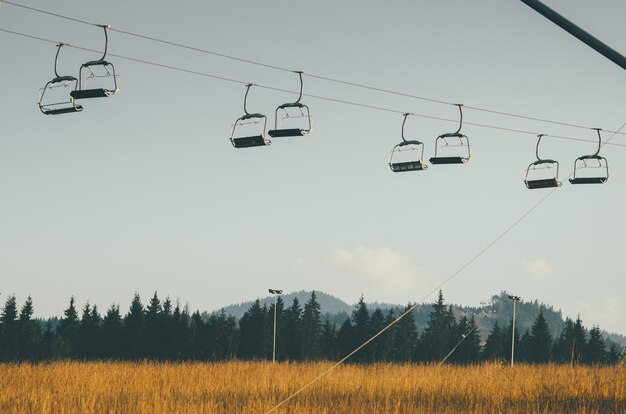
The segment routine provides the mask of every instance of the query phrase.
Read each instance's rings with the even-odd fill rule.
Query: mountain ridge
[[[512,302],[507,299],[507,293],[503,291],[493,296],[486,302],[482,302],[481,306],[468,306],[446,303],[452,306],[454,312],[457,317],[474,315],[478,323],[482,339],[486,338],[496,320],[501,327],[507,326],[510,322],[512,311]],[[544,308],[544,314],[553,338],[558,337],[564,325],[564,319],[560,310],[555,310],[552,305],[540,303],[536,300],[518,302],[516,309],[516,328],[520,330],[520,335],[531,328],[540,308]],[[354,306],[330,294],[315,289],[317,300],[320,304],[322,319],[328,319],[339,325],[352,314]],[[251,300],[223,307],[212,312],[222,312],[240,319],[256,300]],[[294,298],[298,298],[301,308],[309,300],[313,291],[301,290],[280,295],[286,309],[292,304]],[[432,303],[418,305],[413,312],[418,328],[421,331],[427,322]],[[365,302],[371,313],[377,307],[386,312],[392,309],[397,316],[405,309],[406,305],[375,302]],[[620,333],[602,330],[603,337],[626,346],[626,336]],[[272,307],[276,297],[270,295],[257,298],[262,306]]]

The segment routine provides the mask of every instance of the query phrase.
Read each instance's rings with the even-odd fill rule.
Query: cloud
[[[528,260],[525,259],[520,262],[519,269],[519,273],[524,276],[531,281],[535,282],[539,282],[547,280],[551,278],[553,273],[551,267],[544,259]]]
[[[585,303],[582,304],[583,310],[582,314],[584,325],[598,324],[602,330],[603,329],[610,331],[617,331],[624,312],[624,308],[618,299],[617,295],[611,295],[604,298],[600,304],[596,303],[595,304]],[[590,322],[586,324],[585,319]]]
[[[425,270],[415,264],[410,256],[385,247],[378,248],[357,247],[351,250],[337,249],[331,251],[328,256],[330,264],[346,276],[357,280],[362,284],[366,285],[369,291],[381,293],[388,297],[400,294],[406,297],[407,292],[414,292],[417,288],[422,287],[427,283],[429,276]]]

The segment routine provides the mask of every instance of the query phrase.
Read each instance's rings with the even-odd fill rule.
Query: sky
[[[399,142],[403,111],[456,120],[456,107],[305,77],[303,102],[310,107],[315,130],[305,138],[277,138],[266,148],[234,149],[229,142],[230,127],[243,112],[244,85],[147,65],[110,56],[120,77],[120,91],[111,98],[84,101],[84,112],[53,117],[41,114],[36,104],[37,90],[53,77],[55,45],[0,31],[0,303],[13,293],[20,304],[31,293],[37,317],[61,315],[72,294],[81,306],[88,301],[103,310],[116,302],[126,310],[135,291],[146,301],[154,292],[208,312],[233,303],[266,296],[267,288],[323,291],[355,304],[362,294],[367,301],[404,303],[435,299],[431,292],[455,274],[442,288],[447,302],[476,306],[504,289],[527,300],[545,301],[572,318],[580,314],[584,324],[626,334],[624,247],[626,188],[626,135],[616,135],[600,152],[609,160],[611,179],[603,186],[573,186],[566,182],[506,234],[498,238],[550,191],[528,191],[522,182],[525,169],[534,159],[536,132],[586,140],[543,139],[540,154],[561,162],[560,178],[565,182],[578,156],[595,152],[595,131],[465,109],[465,121],[533,132],[525,134],[464,124],[462,131],[471,139],[472,159],[464,166],[432,166],[425,172],[395,174],[387,166],[389,151]],[[626,120],[626,72],[517,1],[318,1],[311,3],[279,1],[126,1],[92,2],[15,0],[21,4],[123,30],[294,70],[449,102],[616,131]],[[108,52],[246,82],[297,91],[297,75],[111,32]],[[0,8],[0,28],[97,50],[103,49],[102,29],[2,4]],[[625,2],[617,0],[545,0],[547,4],[620,52],[626,53]],[[408,118],[405,135],[425,142],[425,158],[432,156],[436,136],[456,130],[457,123],[414,116]],[[294,99],[292,94],[253,87],[248,109],[272,116],[276,106]],[[59,73],[77,75],[80,64],[100,55],[68,47],[62,49]],[[306,93],[390,109],[386,111],[318,99]],[[463,266],[489,245],[483,255]]]

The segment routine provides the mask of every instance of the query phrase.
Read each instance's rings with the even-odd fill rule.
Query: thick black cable
[[[293,72],[293,70],[274,65],[200,48],[187,45],[137,33],[113,28],[108,29],[115,32],[181,48],[258,66],[286,72]],[[364,89],[431,102],[447,105],[457,105],[456,103],[383,88],[368,85],[350,81],[342,80],[325,76],[303,73],[308,77]],[[499,115],[570,127],[574,128],[594,130],[594,128],[581,125],[525,115],[520,115],[502,111],[478,107],[470,105],[464,105],[467,109]],[[0,0],[2,2],[14,6],[79,23],[95,26],[99,25],[83,20],[55,13],[5,0]],[[617,131],[607,131],[605,132],[612,133]],[[626,133],[619,133],[619,135],[626,135]]]

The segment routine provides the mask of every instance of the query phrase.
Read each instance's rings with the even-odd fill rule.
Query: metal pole
[[[516,307],[516,300],[513,300],[513,309],[512,330],[512,340],[511,361],[511,365],[513,368],[514,362],[514,355],[515,335],[514,337],[515,329],[515,325],[516,311],[515,313]]]
[[[533,9],[575,37],[625,70],[626,70],[626,57],[610,47],[581,28],[561,15],[551,8],[536,0],[520,0]]]
[[[274,319],[273,338],[273,355],[272,362],[275,363],[276,347],[276,325],[277,299],[277,295],[274,295],[275,299],[274,308]]]

